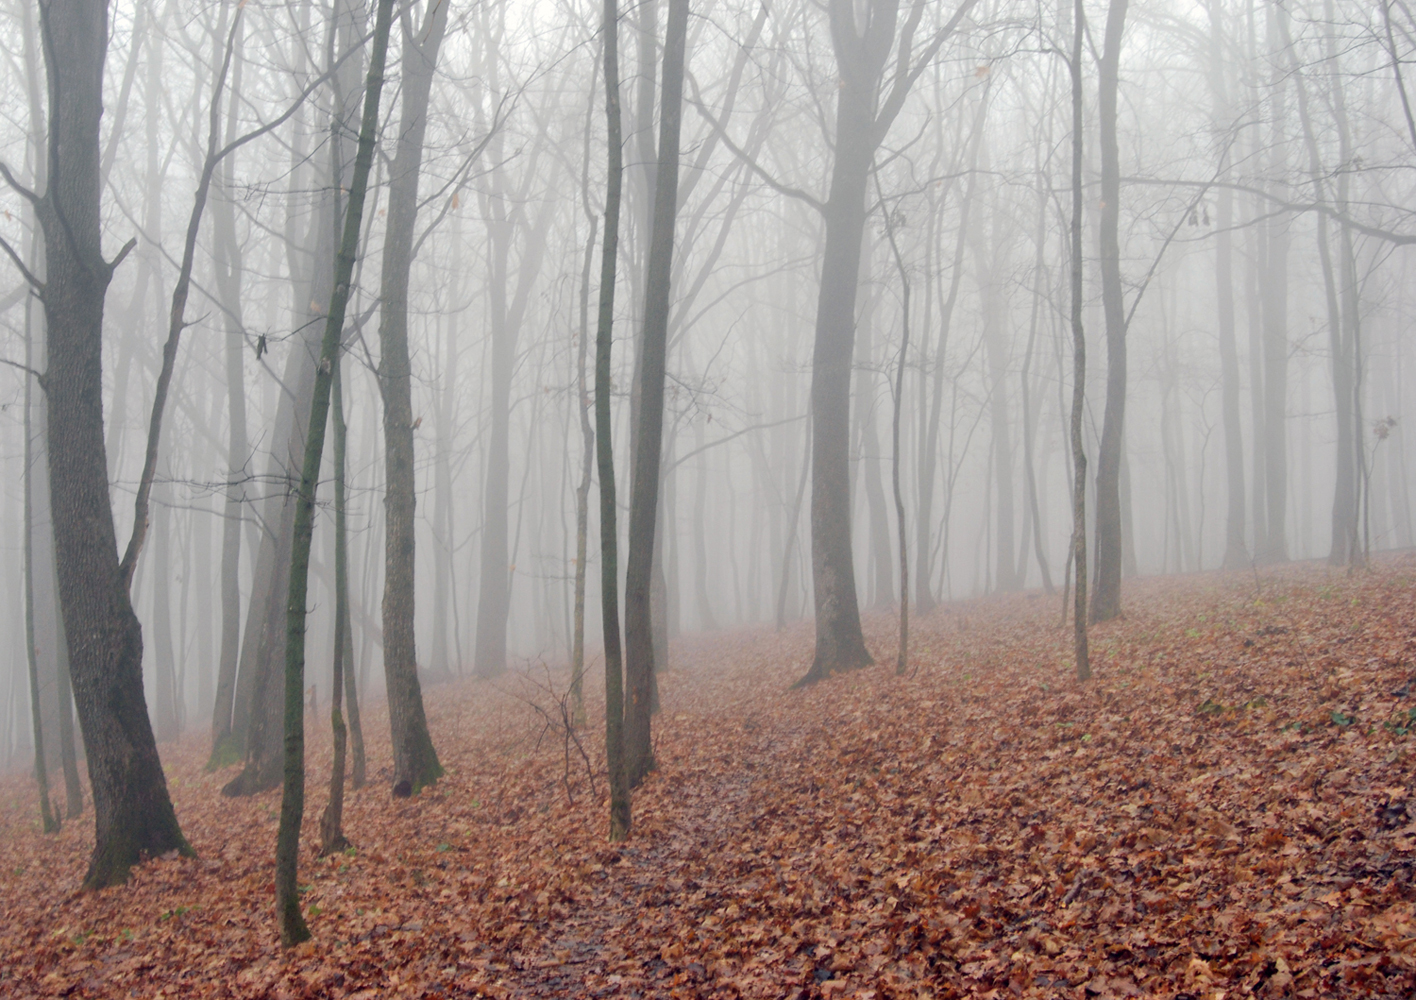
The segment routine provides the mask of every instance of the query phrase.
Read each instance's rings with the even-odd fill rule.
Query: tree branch
[[[6,240],[0,237],[0,246],[38,295],[42,297],[45,286],[28,268],[14,249]]]
[[[1259,196],[1281,210],[1300,214],[1310,212],[1317,212],[1352,230],[1397,246],[1406,246],[1416,244],[1416,234],[1404,234],[1363,223],[1346,215],[1329,205],[1319,202],[1290,202],[1260,188],[1237,182],[1215,181],[1170,180],[1139,177],[1122,177],[1121,183],[1140,186],[1162,186],[1179,187],[1222,188]]]
[[[23,364],[1,357],[0,358],[0,364],[6,365],[14,368],[26,373],[35,378],[43,390],[45,386],[45,376],[41,373]]]
[[[802,190],[782,184],[774,178],[729,137],[724,126],[709,111],[700,99],[700,93],[696,80],[690,72],[686,76],[694,95],[689,101],[710,126],[721,141],[731,150],[733,154],[770,187],[778,193],[801,201],[823,214],[825,210],[824,203]]]
[[[0,160],[0,174],[9,186],[37,208],[41,201],[41,197],[27,187],[23,185],[14,177],[9,168],[4,162]]]

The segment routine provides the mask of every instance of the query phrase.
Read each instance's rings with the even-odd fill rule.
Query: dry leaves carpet
[[[420,996],[1071,997],[1402,996],[1416,991],[1416,806],[1411,800],[1416,721],[1416,557],[1405,555],[1355,577],[1309,565],[1262,573],[1140,581],[1126,592],[1126,619],[1093,630],[1096,678],[1083,687],[1070,678],[1069,634],[1058,626],[1058,600],[1028,593],[950,605],[918,620],[909,679],[882,665],[789,693],[811,656],[810,625],[689,637],[676,646],[656,730],[659,770],[635,796],[635,837],[618,848],[603,841],[605,785],[555,721],[564,675],[532,668],[498,682],[428,688],[429,714],[448,778],[410,802],[390,799],[385,718],[368,711],[371,785],[350,796],[345,829],[357,850],[323,861],[312,856],[328,767],[328,736],[314,738],[302,878],[315,939],[286,955],[276,946],[271,880],[278,792],[235,802],[217,794],[227,774],[204,774],[205,737],[197,733],[162,749],[179,815],[199,860],[153,859],[123,889],[77,895],[92,837],[90,815],[51,838],[38,833],[33,785],[24,774],[0,780],[0,994],[9,997],[416,997]],[[894,620],[881,615],[866,622],[876,658],[892,664]],[[601,717],[593,697],[583,749],[599,768]]]

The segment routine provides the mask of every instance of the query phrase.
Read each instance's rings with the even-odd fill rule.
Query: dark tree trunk
[[[659,147],[652,230],[649,252],[640,369],[639,420],[631,488],[629,547],[627,562],[625,627],[626,653],[625,750],[628,784],[634,788],[654,767],[650,726],[652,711],[655,659],[654,625],[650,608],[659,495],[670,288],[677,209],[679,150],[689,0],[670,0],[666,29],[661,90]]]
[[[302,916],[296,881],[300,830],[304,806],[304,753],[303,710],[304,648],[308,575],[314,519],[315,495],[319,475],[332,388],[334,363],[339,349],[359,245],[360,227],[375,147],[385,63],[392,18],[393,0],[379,0],[356,158],[328,310],[321,339],[293,523],[285,640],[283,789],[276,852],[275,890],[281,942],[287,949],[311,936]]]
[[[47,278],[44,295],[49,343],[49,367],[45,377],[50,433],[49,460],[56,540],[56,560],[75,697],[84,738],[95,807],[96,839],[84,887],[94,889],[121,883],[141,857],[175,851],[192,854],[173,812],[143,695],[141,631],[121,575],[110,498],[103,431],[101,355],[104,297],[115,266],[102,257],[101,236],[99,127],[108,26],[107,5],[83,0],[41,0],[40,10],[50,97],[47,190],[35,207],[47,242]]]
[[[1105,318],[1108,362],[1104,416],[1096,478],[1096,584],[1091,606],[1091,622],[1109,621],[1121,614],[1120,587],[1122,572],[1123,529],[1121,475],[1127,383],[1126,319],[1120,270],[1119,225],[1120,174],[1117,123],[1119,61],[1128,4],[1126,0],[1111,0],[1098,72],[1098,109],[1101,170],[1099,238],[1103,312]]]
[[[320,821],[320,857],[347,849],[350,845],[342,830],[342,818],[348,733],[342,710],[343,696],[351,666],[346,659],[348,619],[348,588],[346,530],[346,485],[345,481],[347,429],[343,411],[341,358],[337,351],[333,360],[332,398],[335,538],[335,616],[332,667],[331,723],[333,739],[333,756],[328,803]]]
[[[428,101],[439,49],[446,30],[448,3],[429,0],[422,25],[415,30],[406,14],[402,23],[402,105],[396,152],[390,167],[386,234],[383,254],[380,314],[381,357],[379,374],[383,400],[386,459],[386,554],[383,605],[384,661],[394,762],[393,793],[405,797],[436,781],[443,772],[429,735],[418,676],[414,624],[415,582],[415,473],[408,328],[408,293],[417,207],[417,191],[427,123]]]
[[[618,48],[618,17],[616,0],[604,0],[602,23],[607,130],[607,183],[605,207],[605,226],[597,320],[595,371],[595,405],[597,466],[599,478],[602,617],[605,664],[606,709],[606,750],[610,803],[608,839],[614,843],[627,839],[631,824],[631,802],[625,756],[624,705],[619,612],[615,473],[612,448],[611,358],[617,254],[623,173]]]

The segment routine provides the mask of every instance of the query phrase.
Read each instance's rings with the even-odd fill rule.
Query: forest
[[[0,502],[0,912],[0,993],[9,996],[1409,997],[1416,988],[1416,786],[1416,566],[1405,438],[1416,154],[1416,10],[1405,0],[600,0],[371,0],[21,0],[0,3]]]

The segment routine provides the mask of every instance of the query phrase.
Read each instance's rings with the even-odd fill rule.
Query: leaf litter
[[[0,778],[0,994],[10,997],[1062,997],[1411,996],[1416,987],[1416,804],[1411,803],[1416,721],[1416,556],[1402,555],[1355,576],[1307,563],[1254,574],[1210,574],[1128,583],[1125,619],[1092,629],[1093,681],[1076,683],[1056,599],[1028,593],[951,603],[917,619],[907,679],[880,665],[791,693],[812,652],[811,624],[687,636],[676,642],[656,725],[657,770],[635,794],[633,839],[607,844],[602,766],[602,709],[591,698],[589,727],[570,738],[557,704],[567,678],[543,668],[427,689],[430,722],[448,777],[410,801],[390,799],[386,717],[366,712],[371,785],[346,797],[345,829],[356,848],[328,859],[314,858],[330,758],[326,719],[309,716],[309,793],[299,878],[315,940],[281,953],[273,917],[273,849],[280,791],[233,801],[218,794],[227,774],[205,774],[206,738],[195,734],[161,748],[179,818],[199,858],[153,858],[121,889],[78,894],[92,840],[88,814],[49,838],[39,832],[28,775]],[[872,614],[864,625],[878,663],[893,663],[894,617]]]

